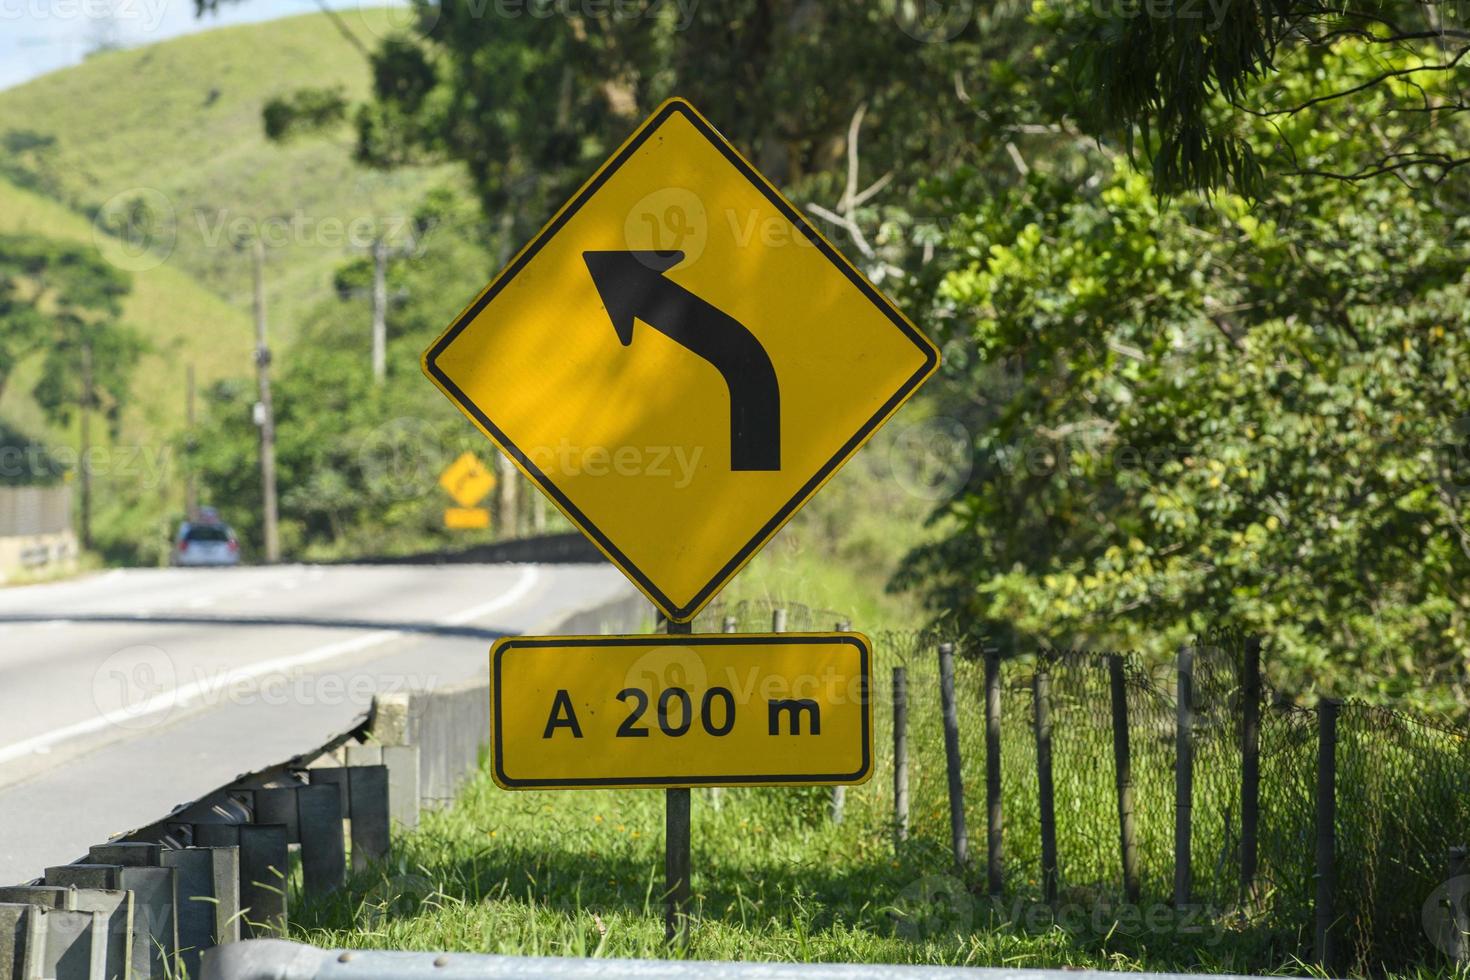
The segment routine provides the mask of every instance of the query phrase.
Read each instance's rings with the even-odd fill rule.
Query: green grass
[[[848,790],[846,822],[836,827],[826,818],[826,790],[725,790],[717,808],[709,791],[695,791],[693,813],[695,920],[686,956],[698,959],[904,963],[985,966],[1303,972],[1288,956],[1272,960],[1259,937],[1153,907],[1148,922],[1101,913],[1107,897],[1072,895],[1064,927],[1054,925],[1032,889],[1021,888],[997,906],[966,891],[951,872],[937,717],[931,705],[916,705],[912,835],[895,849],[890,831],[891,771],[882,764],[872,783]],[[343,897],[295,910],[292,938],[327,947],[460,951],[562,956],[666,957],[662,904],[662,793],[648,790],[509,793],[498,789],[482,773],[449,811],[427,813],[419,829],[397,838],[394,863],[357,878]],[[915,682],[933,673],[915,664]]]
[[[320,946],[537,955],[922,964],[1301,975],[1322,975],[1299,960],[1288,923],[1245,922],[1229,911],[1215,917],[1169,910],[1164,887],[1148,881],[1141,907],[1123,906],[1114,883],[1065,884],[1056,915],[1041,902],[1023,797],[1007,767],[1007,893],[999,904],[981,896],[975,866],[962,883],[953,870],[933,658],[893,643],[880,643],[876,654],[878,768],[869,784],[848,789],[845,823],[834,826],[827,817],[828,791],[820,789],[734,789],[693,791],[694,920],[688,950],[678,953],[665,945],[662,902],[663,793],[655,790],[503,792],[482,772],[468,784],[454,807],[425,814],[418,830],[397,834],[392,862],[355,877],[344,892],[324,902],[294,904],[290,938]],[[895,845],[890,824],[893,801],[887,678],[895,661],[907,655],[910,674],[911,816],[909,839]],[[961,715],[972,856],[983,853],[983,734],[972,710]],[[979,689],[977,664],[959,662],[956,685],[968,704]],[[1470,976],[1429,963],[1402,976]],[[1091,797],[1111,809],[1111,793]],[[1063,854],[1082,857],[1071,841]]]
[[[276,339],[287,339],[329,286],[333,268],[357,252],[341,241],[346,223],[362,219],[395,225],[412,210],[426,188],[458,173],[450,168],[412,169],[389,175],[368,174],[351,161],[350,132],[277,146],[264,140],[260,113],[267,100],[306,87],[341,86],[352,99],[369,93],[369,70],[362,55],[323,14],[203,32],[140,48],[98,54],[81,64],[0,93],[0,137],[11,131],[34,131],[57,139],[54,155],[38,178],[40,185],[78,214],[90,215],[111,200],[156,190],[172,209],[179,239],[168,264],[229,300],[234,308],[249,310],[249,263],[228,244],[232,221],[252,227],[269,218],[286,219],[300,227],[270,253],[269,294]],[[403,16],[403,10],[368,9],[344,13],[348,27],[369,48]],[[214,322],[202,318],[195,326],[203,347],[213,345]],[[28,157],[18,165],[40,166]]]
[[[955,666],[971,866],[962,876],[954,871],[936,661],[932,644],[888,629],[916,621],[905,599],[875,592],[904,546],[923,534],[882,476],[886,452],[881,446],[848,475],[849,490],[887,503],[865,530],[860,519],[835,539],[820,533],[828,514],[817,504],[739,578],[716,615],[738,609],[743,632],[767,628],[770,603],[795,604],[847,613],[875,639],[874,677],[876,769],[868,784],[847,789],[845,823],[831,824],[826,789],[734,789],[693,791],[694,920],[688,949],[677,953],[663,941],[663,794],[657,790],[506,792],[480,772],[450,809],[427,813],[417,831],[397,835],[393,862],[357,877],[332,901],[294,906],[291,938],[327,947],[476,952],[531,955],[847,962],[1303,975],[1322,975],[1299,958],[1310,944],[1310,910],[1269,898],[1249,921],[1226,904],[1217,914],[1177,913],[1168,908],[1173,779],[1165,745],[1135,738],[1145,875],[1142,905],[1130,907],[1121,900],[1109,733],[1092,696],[1067,701],[1068,685],[1053,687],[1061,880],[1059,911],[1054,915],[1041,898],[1034,749],[1023,664],[1010,666],[1004,703],[1005,900],[984,898],[985,752],[979,705],[982,665],[962,658]],[[909,670],[910,808],[908,840],[894,843],[891,673],[899,663]],[[1195,807],[1206,822],[1231,795],[1216,779],[1215,740],[1200,743]],[[1399,977],[1470,977],[1440,964],[1424,964]],[[1199,867],[1199,888],[1211,892],[1209,869]],[[833,507],[842,514],[844,487],[836,486]],[[1215,853],[1197,833],[1197,852]]]

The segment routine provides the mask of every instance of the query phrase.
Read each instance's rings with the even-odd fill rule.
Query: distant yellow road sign
[[[865,636],[853,633],[808,633],[571,637],[515,637],[497,641],[491,652],[492,765],[495,782],[505,789],[553,788],[853,784],[867,781],[872,770],[871,647]]]
[[[940,358],[935,346],[686,102],[672,99],[644,123],[424,355],[424,371],[669,618],[688,622],[935,370]]]
[[[440,476],[439,483],[462,508],[475,508],[496,486],[495,477],[473,453],[467,451],[446,468]]]
[[[455,530],[488,529],[491,524],[490,514],[487,509],[477,508],[447,508],[444,513],[444,524],[447,529]]]

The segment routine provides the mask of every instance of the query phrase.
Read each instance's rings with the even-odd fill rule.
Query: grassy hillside
[[[329,285],[332,269],[357,251],[349,238],[369,242],[375,222],[393,229],[412,209],[426,187],[453,172],[420,170],[391,175],[367,174],[351,162],[350,133],[301,141],[283,148],[264,140],[260,110],[269,99],[305,87],[341,86],[351,97],[367,94],[370,76],[362,55],[324,15],[309,15],[191,35],[143,48],[108,53],[0,93],[0,141],[12,134],[33,133],[56,139],[52,149],[13,155],[6,166],[81,214],[90,215],[114,201],[146,200],[164,226],[177,228],[177,242],[167,263],[243,308],[249,305],[249,263],[230,245],[232,230],[271,221],[270,290],[273,324],[284,339]],[[355,10],[345,23],[370,47],[402,12]]]
[[[247,313],[212,293],[177,268],[166,265],[134,273],[134,287],[125,304],[124,318],[147,336],[152,349],[139,367],[134,407],[124,421],[124,439],[155,441],[172,437],[183,414],[184,364],[193,363],[201,387],[216,379],[249,371],[253,332]],[[0,180],[0,233],[32,233],[69,241],[92,243],[92,228],[88,220],[55,202]],[[23,366],[0,400],[0,418],[35,436],[55,437],[61,434],[49,432],[28,394],[38,366],[38,358]]]

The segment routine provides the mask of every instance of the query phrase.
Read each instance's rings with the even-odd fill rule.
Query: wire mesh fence
[[[1261,641],[1226,628],[1201,634],[1178,662],[1159,663],[1128,652],[1044,648],[999,662],[999,716],[986,706],[986,641],[953,625],[874,633],[875,793],[894,814],[888,827],[900,854],[930,867],[950,865],[972,893],[1093,909],[1179,908],[1206,915],[1216,927],[1249,934],[1267,962],[1306,961],[1363,976],[1470,957],[1465,903],[1470,887],[1470,742],[1465,733],[1413,714],[1357,703],[1333,704],[1334,726],[1320,726],[1322,711],[1262,682]],[[694,624],[700,632],[822,631],[847,623],[843,613],[770,598],[713,603]],[[903,792],[894,780],[892,668],[905,667],[907,726],[910,736]],[[953,644],[953,699],[958,715],[957,758],[935,736],[944,726],[937,651],[942,643]],[[1318,815],[1324,791],[1336,804],[1324,849]],[[812,790],[810,814],[825,812],[826,790]],[[998,796],[987,778],[993,764],[1000,770]],[[992,920],[1005,922],[1004,904],[991,904]],[[1324,785],[1323,754],[1333,762]],[[950,764],[959,770],[952,796]],[[997,724],[999,742],[986,735]]]
[[[1188,820],[1180,820],[1180,682],[1177,664],[1151,664],[1130,653],[1046,649],[1002,662],[1000,723],[1001,819],[1005,892],[1041,900],[1095,904],[1187,904],[1233,930],[1251,932],[1278,962],[1294,957],[1362,974],[1446,961],[1446,942],[1430,920],[1438,913],[1426,905],[1453,873],[1453,849],[1470,844],[1470,744],[1464,734],[1407,713],[1351,703],[1341,706],[1333,757],[1337,762],[1329,951],[1315,938],[1318,766],[1321,744],[1317,710],[1248,677],[1250,637],[1225,629],[1200,636],[1190,649]],[[954,682],[965,750],[959,763],[969,861],[963,872],[973,893],[986,890],[990,802],[987,798],[983,643],[941,630],[879,633],[873,637],[879,668],[873,689],[880,716],[890,705],[888,667],[909,664],[908,725],[914,730],[937,731],[942,723],[935,656],[939,642],[957,643]],[[912,811],[907,847],[938,851],[953,846],[945,758],[919,756],[908,760]],[[1042,758],[1049,749],[1057,889],[1048,897],[1045,879]],[[1119,782],[1120,765],[1131,775],[1132,846],[1136,853],[1136,892],[1129,888]],[[1184,894],[1176,878],[1181,825],[1189,842]],[[1259,775],[1255,794],[1244,790],[1249,753]],[[740,616],[764,623],[768,609],[747,606]],[[803,612],[818,629],[841,616]],[[1038,727],[1039,692],[1045,699],[1046,737]],[[885,758],[887,731],[880,723],[879,758]]]

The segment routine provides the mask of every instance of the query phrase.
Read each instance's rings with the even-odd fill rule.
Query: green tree
[[[131,373],[146,346],[138,332],[120,322],[122,300],[132,289],[129,275],[106,262],[96,250],[37,236],[2,236],[0,246],[0,387],[19,359],[38,352],[43,358],[40,376],[31,393],[50,422],[64,426],[79,421],[81,494],[80,536],[84,546],[91,547],[92,500],[90,462],[92,416],[101,412],[114,435],[129,392]]]
[[[1460,121],[1470,105],[1463,88],[1470,38],[1463,5],[1445,0],[1376,0],[1351,6],[1323,4],[1311,0],[1074,0],[1043,6],[1042,20],[1058,40],[1056,51],[1077,94],[1076,115],[1095,133],[1111,135],[1147,159],[1156,187],[1167,192],[1229,186],[1258,197],[1268,177],[1329,177],[1352,181],[1392,175],[1424,184],[1440,183],[1470,162]],[[1334,143],[1336,152],[1322,154],[1323,140]]]
[[[1159,654],[1214,625],[1228,622],[1268,636],[1279,681],[1300,689],[1402,696],[1430,687],[1439,706],[1464,711],[1470,559],[1465,376],[1470,369],[1470,284],[1462,252],[1444,239],[1440,216],[1400,184],[1350,188],[1332,183],[1249,207],[1235,196],[1178,207],[1159,203],[1144,178],[1121,164],[1096,189],[1044,174],[1004,197],[977,200],[985,186],[957,180],[934,187],[961,219],[952,230],[953,258],[935,297],[951,345],[972,352],[950,364],[957,383],[974,393],[975,476],[943,513],[951,533],[910,557],[902,582],[925,589],[936,611],[952,611],[1013,643],[1056,642],[1150,647]]]

